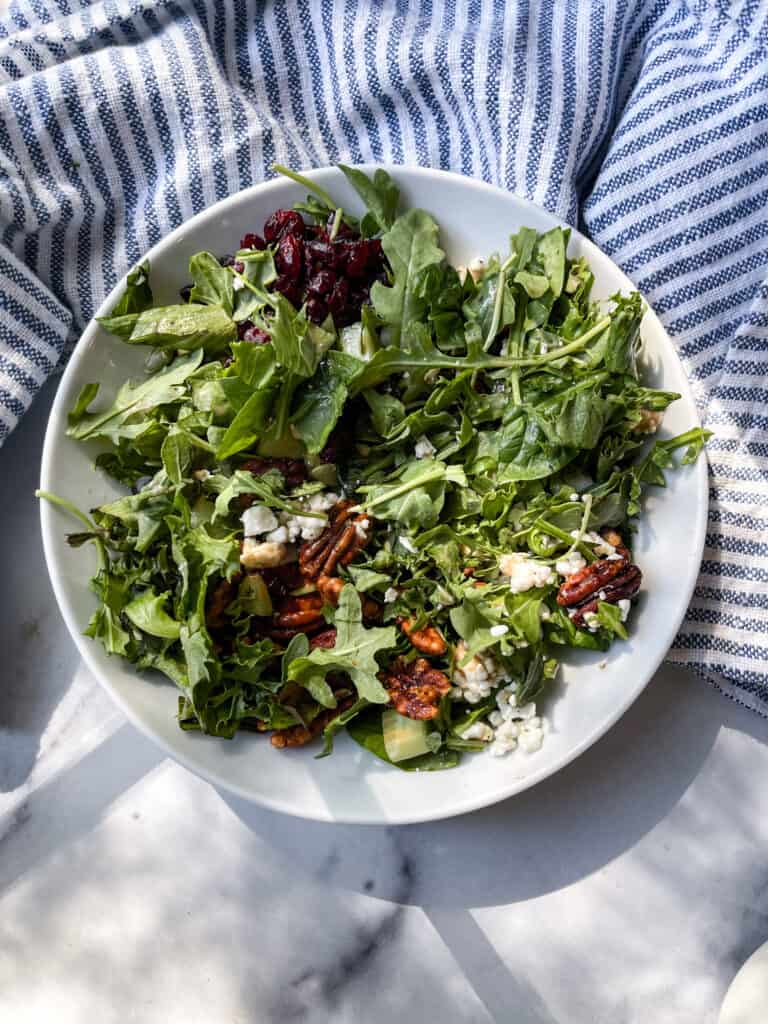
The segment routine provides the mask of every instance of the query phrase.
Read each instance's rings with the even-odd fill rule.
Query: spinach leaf
[[[359,714],[347,724],[347,731],[355,742],[381,760],[404,771],[436,771],[454,767],[459,763],[460,755],[455,750],[441,749],[435,753],[431,752],[405,761],[392,763],[386,754],[381,725],[381,711],[377,709],[370,709]]]
[[[183,304],[147,309],[141,312],[98,318],[100,324],[109,332],[119,337],[128,344],[151,345],[155,347],[189,351],[201,348],[210,353],[220,352],[232,342],[237,340],[236,324],[222,307],[213,305]]]
[[[325,445],[344,408],[348,393],[348,385],[363,366],[358,359],[344,352],[329,351],[321,363],[315,375],[298,389],[295,397],[296,409],[291,419],[294,434],[302,440],[310,454],[318,454]]]
[[[227,268],[222,267],[218,259],[211,253],[203,251],[196,254],[190,260],[189,269],[193,282],[190,298],[190,302],[220,307],[231,317],[233,313],[234,305],[233,276]]]
[[[142,312],[152,305],[153,297],[149,281],[149,262],[145,261],[132,269],[126,277],[126,286],[123,294],[111,311],[110,316],[117,316]]]

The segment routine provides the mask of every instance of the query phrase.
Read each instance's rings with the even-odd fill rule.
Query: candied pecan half
[[[639,590],[642,580],[642,573],[638,566],[632,563],[629,551],[624,547],[620,536],[614,531],[605,531],[604,537],[608,543],[613,544],[619,557],[610,559],[599,559],[566,578],[558,591],[557,602],[561,607],[569,608],[572,621],[577,626],[585,626],[585,615],[597,611],[599,601],[616,604],[621,600],[632,598]]]
[[[337,608],[342,588],[348,584],[338,577],[332,577],[321,575],[316,582],[317,588],[325,603]],[[378,602],[364,594],[360,595],[363,620],[374,620],[378,618],[381,612],[381,606]]]
[[[617,577],[601,589],[596,596],[577,606],[571,616],[573,623],[577,626],[586,626],[585,615],[597,612],[599,600],[614,604],[624,599],[631,599],[638,592],[642,579],[641,570],[635,565],[630,565],[621,576]]]
[[[314,631],[323,625],[325,620],[322,615],[323,600],[318,592],[304,595],[284,598],[275,612],[272,620],[274,628],[280,630],[292,630],[296,632],[303,632]]]
[[[449,679],[443,672],[435,668],[424,658],[419,658],[412,662],[407,662],[402,658],[396,658],[379,676],[396,710],[403,716],[415,719],[425,720],[433,718],[438,714],[440,699],[452,688]]]
[[[414,648],[421,652],[430,656],[439,656],[446,652],[447,645],[445,639],[437,628],[433,626],[426,626],[421,629],[414,629],[415,621],[400,616],[397,620],[398,624],[410,641]]]
[[[329,722],[336,718],[351,706],[354,701],[352,696],[339,701],[336,708],[323,710],[306,726],[299,724],[272,733],[271,741],[272,746],[280,749],[293,748],[305,745],[320,734]]]
[[[371,518],[363,513],[355,515],[351,511],[354,506],[351,501],[344,500],[337,503],[330,512],[328,524],[316,540],[304,543],[299,550],[299,566],[307,579],[315,579],[322,575],[331,576],[338,565],[348,565],[365,546],[370,536]]]

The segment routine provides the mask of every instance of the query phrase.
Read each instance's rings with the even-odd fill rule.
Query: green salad
[[[665,469],[695,460],[708,437],[699,427],[662,441],[653,436],[668,405],[680,396],[645,385],[639,363],[643,306],[638,293],[592,300],[593,273],[584,257],[568,257],[569,230],[515,230],[507,251],[454,268],[440,245],[439,227],[424,209],[401,210],[397,185],[387,173],[341,168],[363,202],[359,217],[340,207],[324,189],[281,167],[309,193],[293,210],[278,210],[230,256],[200,251],[189,260],[189,282],[172,305],[156,302],[146,262],[129,273],[122,299],[100,324],[123,343],[146,348],[145,374],[102,402],[97,382],[86,384],[69,414],[69,437],[101,443],[96,468],[125,486],[124,496],[83,514],[73,496],[42,495],[78,515],[83,528],[67,538],[72,545],[95,543],[99,567],[91,583],[99,603],[85,633],[140,670],[161,672],[179,688],[178,725],[229,740],[240,730],[269,734],[276,749],[316,742],[319,756],[328,754],[342,729],[372,754],[408,771],[456,766],[464,752],[531,753],[546,739],[540,700],[572,647],[600,651],[625,640],[643,577],[629,550],[646,485],[663,486]]]

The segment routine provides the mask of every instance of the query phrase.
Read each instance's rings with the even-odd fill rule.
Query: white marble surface
[[[557,777],[495,808],[441,823],[401,828],[356,828],[308,823],[251,808],[220,793],[165,758],[125,721],[81,665],[58,614],[43,564],[34,491],[45,416],[53,393],[50,386],[2,451],[2,696],[0,700],[0,1021],[68,1024],[302,1022],[421,1024],[424,1020],[542,1024],[710,1024],[738,967],[768,934],[768,724],[679,671],[663,670],[617,728]]]

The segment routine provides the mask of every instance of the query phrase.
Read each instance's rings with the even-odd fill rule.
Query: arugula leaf
[[[98,322],[110,333],[119,337],[128,344],[149,345],[161,348],[189,351],[201,348],[210,353],[220,352],[232,342],[237,340],[236,324],[222,306],[191,304],[184,304],[150,308],[140,312],[98,318]]]
[[[165,437],[161,449],[161,456],[165,471],[172,482],[178,486],[182,483],[192,461],[192,447],[187,434],[178,428],[171,428]]]
[[[390,175],[384,170],[380,168],[375,171],[372,180],[363,171],[339,163],[339,168],[366,205],[369,212],[372,216],[378,229],[385,231],[393,226],[396,217],[399,200],[399,190]]]
[[[395,220],[392,226],[382,239],[382,246],[392,269],[393,279],[390,287],[376,281],[371,290],[371,297],[377,314],[392,329],[392,345],[398,345],[402,336],[407,339],[412,324],[420,321],[426,313],[428,303],[419,292],[419,278],[430,266],[442,263],[446,255],[437,243],[438,228],[432,217],[423,210],[412,209]]]
[[[130,636],[121,624],[121,613],[128,600],[129,582],[102,568],[91,582],[91,587],[101,603],[93,615],[87,627],[84,631],[84,635],[100,640],[108,654],[127,655]]]
[[[170,595],[170,590],[157,595],[150,587],[123,607],[124,614],[135,626],[151,636],[174,640],[180,637],[181,624],[169,616],[165,609],[165,605]]]
[[[351,706],[346,710],[332,719],[325,727],[323,731],[323,738],[324,742],[322,751],[316,755],[316,760],[325,757],[332,753],[336,734],[346,726],[363,710],[370,705],[366,699],[359,699]]]
[[[358,696],[372,703],[387,703],[390,697],[377,678],[379,668],[374,655],[396,647],[397,637],[393,626],[367,628],[362,625],[361,602],[354,587],[347,585],[342,589],[338,606],[333,617],[337,630],[335,647],[331,649],[316,648],[306,657],[296,659],[289,666],[289,678],[307,687],[319,685],[330,671],[343,671],[348,673],[358,692]]]
[[[181,394],[181,387],[201,363],[203,356],[201,348],[178,357],[171,363],[146,380],[138,383],[127,382],[121,386],[111,407],[104,412],[82,415],[76,424],[68,427],[67,435],[80,440],[103,437],[116,441],[122,436],[131,438],[147,428],[146,418],[136,423],[133,418],[142,414],[146,415],[155,411],[158,406],[177,400]]]
[[[272,329],[272,340],[277,362],[300,378],[312,377],[317,367],[321,353],[314,343],[308,330],[309,324],[303,312],[297,312],[284,296],[278,293],[275,302],[276,314]]]
[[[362,510],[374,510],[378,519],[397,521],[407,527],[419,527],[427,529],[437,524],[444,501],[446,483],[467,484],[461,467],[448,466],[438,461],[431,461],[426,466],[417,462],[407,463],[396,479],[381,485],[373,485],[357,488],[366,495],[364,502],[359,506]]]
[[[86,383],[81,390],[75,403],[68,415],[68,423],[70,428],[76,427],[86,414],[88,407],[95,398],[99,390],[100,385],[97,383]]]
[[[622,639],[627,639],[628,635],[627,631],[622,621],[621,609],[616,605],[603,601],[598,601],[597,614],[598,621],[601,627],[605,628],[610,634],[615,635]]]

